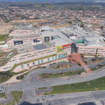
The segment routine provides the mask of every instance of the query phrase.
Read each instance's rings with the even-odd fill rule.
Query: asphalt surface
[[[51,95],[49,95],[46,97],[47,96],[42,96],[32,97],[30,100],[30,98],[28,99],[27,97],[27,101],[25,100],[18,105],[40,105],[41,102],[42,104],[43,105],[79,105],[77,104],[81,105],[81,103],[93,102],[97,100],[100,100],[105,99],[105,91],[97,91],[93,92],[88,92],[74,93],[62,94],[54,95],[52,98]],[[104,105],[103,103],[105,103],[105,102],[101,103],[103,102],[99,101],[101,102],[93,105]],[[28,90],[25,95],[29,96],[31,96],[27,94],[30,94]],[[27,104],[22,104],[25,102]],[[92,105],[88,103],[87,105]],[[36,103],[38,104],[33,104]],[[84,105],[83,103],[82,105]],[[29,104],[30,103],[32,104]]]
[[[9,103],[13,100],[13,96],[12,96],[11,92],[6,92],[8,93],[4,93],[6,94],[8,98],[6,99],[0,99],[0,103]]]
[[[22,103],[22,102],[26,102],[27,101],[32,103],[43,102],[43,101],[40,100],[42,99],[37,99],[37,97],[35,97],[35,88],[47,87],[52,86],[62,85],[67,84],[71,84],[83,82],[92,80],[105,76],[105,67],[103,67],[100,69],[90,73],[87,73],[83,75],[79,75],[71,76],[65,79],[60,78],[50,79],[46,80],[48,81],[40,81],[38,78],[39,75],[43,73],[54,73],[76,71],[80,70],[84,70],[84,68],[80,66],[77,66],[73,64],[65,62],[66,63],[72,65],[72,67],[71,68],[61,69],[49,69],[52,67],[50,66],[44,69],[36,69],[32,71],[27,75],[23,81],[17,84],[11,84],[11,86],[7,86],[7,84],[4,84],[5,89],[4,92],[18,91],[22,91],[24,92],[22,101],[19,105],[23,104]],[[92,64],[88,65],[89,68],[93,68],[98,66],[99,65],[105,64],[105,60],[96,64]],[[88,100],[86,99],[83,100],[88,101],[93,97],[87,99],[90,99]],[[101,98],[102,100],[103,96],[105,98],[103,94]],[[87,61],[90,62],[89,60],[93,59],[91,58]],[[79,100],[82,99],[82,96],[81,96]],[[97,97],[94,98],[97,99]],[[85,98],[85,96],[83,97]],[[74,100],[73,102],[75,102]],[[78,102],[77,100],[76,102]]]

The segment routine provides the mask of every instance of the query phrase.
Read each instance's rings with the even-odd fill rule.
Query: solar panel
[[[38,50],[47,48],[44,44],[40,44],[40,45],[33,46],[35,50]]]

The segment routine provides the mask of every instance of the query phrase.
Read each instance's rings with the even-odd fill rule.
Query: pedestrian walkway
[[[81,67],[82,65],[87,73],[91,72],[91,71],[87,66],[82,60],[82,58],[80,54],[76,53],[72,53],[72,54],[67,56],[68,61],[74,64],[80,63],[81,65]]]

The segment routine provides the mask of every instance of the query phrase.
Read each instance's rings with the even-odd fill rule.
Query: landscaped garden
[[[93,58],[91,61],[91,63],[96,63],[100,62],[104,60],[104,58]]]
[[[94,80],[81,83],[71,84],[57,86],[53,86],[52,89],[52,91],[48,93],[44,93],[44,95],[60,94],[67,93],[82,92],[88,91],[92,91],[105,90],[105,77],[104,77]]]
[[[44,73],[40,75],[38,75],[44,79],[49,78],[51,78],[61,77],[74,75],[79,75],[84,72],[86,71],[80,70],[78,71],[68,72],[55,74],[49,73]]]
[[[71,65],[63,63],[61,64],[55,65],[50,68],[53,69],[57,69],[66,68],[70,68],[71,66]]]
[[[22,80],[26,77],[29,72],[27,73],[26,73],[22,75],[16,77],[16,79],[21,80]]]
[[[21,91],[16,92],[18,91],[16,91],[14,91],[12,92],[13,98],[12,102],[8,103],[9,104],[4,104],[0,103],[0,105],[16,105],[20,102],[21,102],[23,96],[23,92]]]
[[[21,80],[22,80],[26,77],[29,72],[26,73],[16,77],[16,79]],[[44,66],[42,67],[35,68],[37,69],[41,69],[46,68]],[[35,70],[35,69],[34,68],[34,70]],[[32,71],[32,70],[31,69],[31,71]]]
[[[5,93],[0,93],[0,98],[7,98],[7,95],[6,97]]]
[[[22,72],[16,73],[9,71],[4,72],[0,72],[0,83],[6,82],[8,80],[13,76],[27,71],[28,70],[23,70]]]
[[[15,55],[17,54],[17,51],[16,50],[14,50],[10,52],[0,52],[0,66],[2,66],[5,65]],[[13,53],[13,54],[9,55],[10,53]],[[9,55],[9,56],[8,56]],[[8,56],[8,57],[7,57]]]
[[[8,35],[1,35],[0,37],[0,41],[6,41],[8,37],[6,36]]]

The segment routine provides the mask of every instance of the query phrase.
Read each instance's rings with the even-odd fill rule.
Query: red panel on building
[[[63,49],[71,48],[71,44],[65,44],[67,45],[62,45],[63,47]]]

